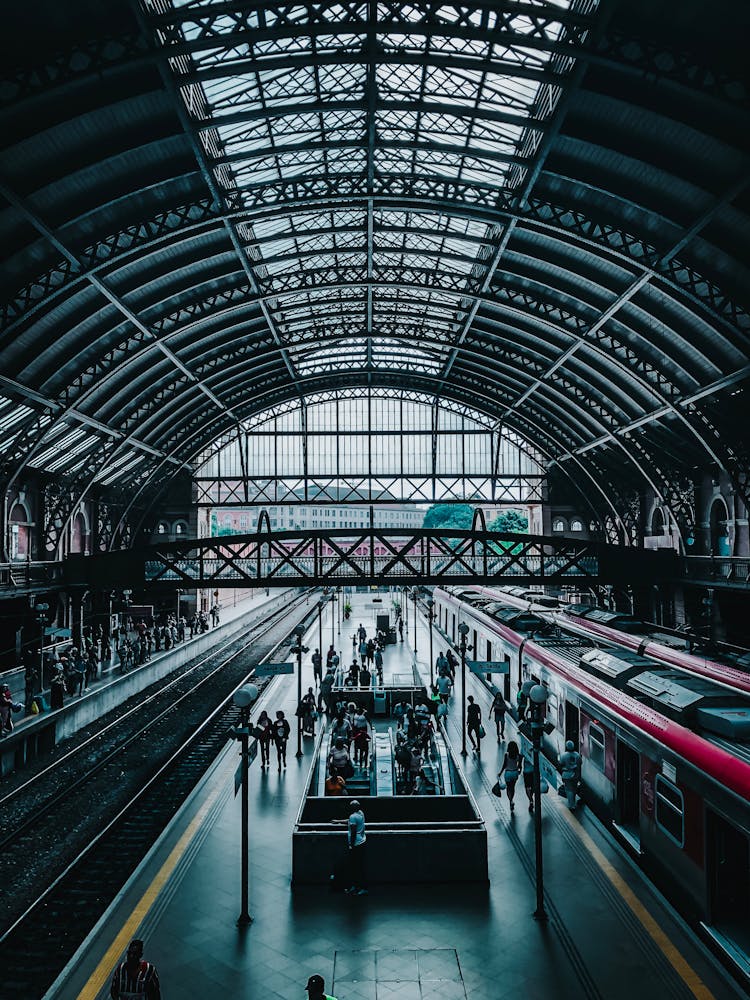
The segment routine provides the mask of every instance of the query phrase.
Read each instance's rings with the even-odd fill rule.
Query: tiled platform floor
[[[489,887],[440,887],[437,869],[435,887],[374,886],[368,896],[354,898],[314,888],[290,890],[291,833],[311,758],[295,759],[292,748],[286,772],[250,770],[251,927],[238,931],[240,804],[232,795],[237,748],[230,747],[77,958],[51,998],[106,998],[109,970],[135,932],[146,940],[147,956],[158,965],[166,999],[301,1000],[309,974],[320,973],[338,1000],[426,999],[515,1000],[586,998],[593,1000],[679,1000],[691,997],[721,1000],[742,996],[688,931],[669,912],[584,808],[571,815],[554,794],[544,798],[545,878],[549,923],[534,922],[533,819],[519,806],[512,818],[505,802],[489,794],[503,748],[487,738],[481,760],[467,757],[465,772],[487,823],[490,857]],[[191,820],[198,827],[172,873],[153,905],[144,896]],[[289,679],[278,679],[261,707],[293,712],[297,692]],[[361,620],[371,630],[376,613],[388,608],[357,594],[342,645]],[[403,672],[413,655],[408,643],[386,647],[385,674]],[[648,930],[617,887],[625,883],[652,922]],[[449,737],[460,747],[459,718],[459,690],[449,723]],[[489,699],[472,676],[467,685],[486,709]],[[428,648],[426,625],[419,623],[420,661]],[[305,641],[312,649],[318,644],[317,624]],[[323,621],[324,645],[328,646],[331,620]],[[312,668],[307,665],[303,684],[312,683]],[[434,653],[442,646],[435,635]],[[407,634],[413,639],[413,618]]]

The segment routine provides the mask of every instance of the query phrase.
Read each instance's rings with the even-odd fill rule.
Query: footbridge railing
[[[557,537],[521,535],[480,530],[394,529],[369,529],[357,532],[346,529],[335,531],[260,532],[253,534],[191,539],[68,562],[68,582],[97,586],[140,585],[171,585],[190,588],[251,586],[338,585],[403,585],[409,583],[451,584],[502,581],[533,585],[572,583],[629,582],[643,573],[653,580],[674,578],[676,571],[675,553],[661,551],[653,552]]]

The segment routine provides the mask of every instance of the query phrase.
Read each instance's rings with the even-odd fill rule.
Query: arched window
[[[177,521],[174,525],[174,532],[176,536],[185,535],[187,532],[187,524],[183,521]]]
[[[727,507],[722,498],[717,497],[711,506],[709,519],[710,533],[710,545],[711,553],[718,556],[730,556],[730,545]]]
[[[665,524],[663,511],[660,507],[656,507],[653,512],[651,527],[651,535],[663,535]]]
[[[552,528],[553,532],[561,532],[565,531],[565,524],[562,518],[558,518],[553,521]]]
[[[168,534],[168,525],[162,521],[158,523],[157,530],[157,534],[162,535]]]
[[[570,526],[570,530],[573,531],[579,532],[584,530],[582,521],[580,519],[574,518],[571,522]]]

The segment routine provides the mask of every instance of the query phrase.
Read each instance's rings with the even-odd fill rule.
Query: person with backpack
[[[559,760],[564,789],[569,809],[576,810],[576,796],[581,774],[581,754],[575,750],[574,741],[568,740],[565,746],[565,751],[560,755]]]
[[[506,707],[504,699],[500,691],[497,691],[494,696],[491,708],[495,721],[497,737],[498,744],[504,739]]]
[[[516,784],[521,772],[521,757],[518,745],[515,741],[510,741],[508,745],[498,777],[504,781],[507,794],[510,805],[511,814],[514,812],[514,797]]]
[[[278,771],[281,772],[282,768],[286,769],[286,753],[288,740],[291,732],[289,723],[286,719],[282,710],[276,711],[276,718],[273,724],[273,738],[276,746],[278,765]]]
[[[161,1000],[159,977],[153,964],[143,959],[143,941],[134,938],[128,947],[126,960],[118,965],[114,973],[110,987],[110,1000],[120,1000],[141,997],[145,1000]]]
[[[322,976],[316,974],[309,977],[307,985],[305,988],[308,994],[309,1000],[336,1000],[336,998],[325,993],[325,982]]]

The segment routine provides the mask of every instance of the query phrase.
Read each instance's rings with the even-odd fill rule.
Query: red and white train
[[[555,598],[539,592],[525,591],[521,588],[500,589],[479,587],[469,588],[480,597],[538,614],[542,619],[556,621],[562,628],[601,639],[606,642],[632,650],[638,654],[689,672],[750,695],[750,657],[745,657],[748,669],[678,649],[645,634],[643,624],[625,615],[621,615],[579,605],[564,605]]]
[[[477,660],[506,660],[509,670],[503,677],[505,699],[514,705],[517,688],[527,679],[544,685],[548,690],[547,719],[556,728],[543,740],[546,755],[555,761],[566,740],[573,740],[582,755],[582,781],[585,802],[614,827],[673,902],[714,940],[750,982],[750,700],[742,690],[731,690],[704,676],[697,676],[653,660],[636,650],[601,650],[591,641],[556,630],[537,636],[539,617],[525,609],[497,604],[497,591],[481,593],[482,588],[436,588],[433,592],[435,621],[455,645],[459,641],[458,623],[469,625],[468,641]]]

